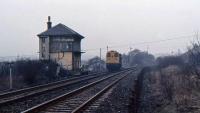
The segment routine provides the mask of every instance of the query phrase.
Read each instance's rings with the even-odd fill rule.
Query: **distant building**
[[[39,34],[38,33],[39,41],[39,59],[44,60],[51,60],[55,61],[60,64],[60,65],[66,69],[71,70],[76,70],[80,69],[81,63],[81,41],[84,37],[79,34],[73,30],[62,24],[61,23],[56,25],[52,27],[52,24],[50,20],[50,15],[48,18],[47,26],[47,30]]]

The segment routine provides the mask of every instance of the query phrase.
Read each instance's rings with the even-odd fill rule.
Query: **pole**
[[[100,49],[100,61],[101,59],[101,47]]]
[[[128,54],[128,58],[129,68],[131,65],[130,61],[131,63],[131,57],[130,59],[131,55],[132,47],[130,47],[129,56]]]
[[[10,71],[9,69],[10,77],[9,79],[11,81],[9,82],[10,84],[9,85],[11,90],[13,87],[13,83],[12,72],[11,63],[10,65]]]
[[[132,47],[130,47],[130,53],[132,51]]]
[[[107,53],[108,51],[108,45],[107,47]]]
[[[197,30],[196,37],[198,41],[198,32]]]
[[[99,67],[100,72],[101,70],[101,47],[100,49],[100,58]]]

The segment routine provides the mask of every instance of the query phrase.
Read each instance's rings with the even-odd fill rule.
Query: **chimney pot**
[[[48,22],[50,22],[51,17],[49,15],[48,18]]]
[[[52,17],[48,16],[47,29],[50,29],[52,26],[51,18]]]

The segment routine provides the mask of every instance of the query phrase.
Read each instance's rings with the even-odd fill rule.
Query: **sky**
[[[0,0],[0,57],[15,56],[21,56],[25,55],[30,56],[38,56],[39,41],[37,35],[38,34],[46,30],[47,17],[51,16],[53,26],[59,23],[62,23],[76,31],[85,37],[82,41],[82,50],[86,51],[81,58],[86,59],[95,56],[99,56],[99,48],[102,48],[102,57],[105,57],[106,47],[110,50],[116,50],[122,53],[126,53],[130,51],[130,48],[134,49],[137,48],[158,55],[175,53],[179,50],[184,52],[194,39],[194,35],[199,31],[200,25],[200,0]]]

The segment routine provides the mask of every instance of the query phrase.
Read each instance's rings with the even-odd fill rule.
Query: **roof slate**
[[[76,36],[78,38],[82,38],[80,39],[85,38],[78,33],[66,26],[60,23],[59,24],[43,32],[37,35],[40,37],[45,36]]]

